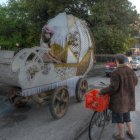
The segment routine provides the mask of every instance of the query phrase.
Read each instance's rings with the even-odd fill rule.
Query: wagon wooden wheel
[[[50,111],[52,115],[55,119],[59,119],[63,117],[65,114],[68,108],[69,100],[69,96],[67,88],[63,87],[59,87],[61,88],[56,89],[53,94],[50,101]]]
[[[16,107],[21,107],[26,105],[28,101],[28,99],[27,98],[20,95],[20,89],[18,88],[15,88],[11,89],[8,95],[8,97],[10,101],[10,103],[14,105]]]
[[[88,88],[88,84],[86,79],[82,78],[78,80],[76,87],[75,95],[78,102],[82,102],[80,101],[84,100],[85,94],[87,92]]]
[[[105,116],[104,112],[96,112],[96,110],[93,114],[93,115],[90,122],[89,129],[89,139],[92,140],[100,140],[101,137],[103,133],[105,125]]]
[[[96,112],[98,111],[93,112],[93,114],[89,124],[89,129],[88,133],[89,137],[89,140],[100,140],[102,136],[103,132],[105,128],[110,122],[111,118],[111,114],[112,114],[110,110],[106,109],[108,110],[106,110],[102,112]]]

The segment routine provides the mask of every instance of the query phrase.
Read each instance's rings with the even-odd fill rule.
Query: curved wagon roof
[[[67,48],[67,54],[66,63],[80,63],[80,62],[88,51],[89,49],[93,47],[93,46],[89,32],[87,26],[86,22],[72,15],[68,15],[65,13],[60,13],[55,17],[49,20],[47,24],[43,27],[47,26],[52,32],[53,30],[53,35],[51,39],[51,46],[59,45],[62,49],[60,50],[64,51],[64,48],[68,47]],[[42,47],[44,43],[42,39],[41,41],[41,45]],[[58,47],[53,47],[56,49],[58,49]],[[60,52],[61,54],[61,51]]]

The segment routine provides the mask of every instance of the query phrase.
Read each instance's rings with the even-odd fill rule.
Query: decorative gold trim
[[[76,76],[83,75],[87,70],[89,66],[91,59],[92,55],[91,57],[92,52],[90,49],[83,58],[81,62],[79,64],[77,68],[77,71]]]
[[[72,53],[74,57],[75,57],[78,62],[79,60],[75,55],[69,45],[68,47]]]
[[[54,64],[55,67],[78,67],[79,64],[77,62],[76,64],[72,63],[63,63],[59,64]]]
[[[89,48],[89,49],[80,62],[79,65],[84,61],[87,56],[88,54],[89,56],[89,53],[93,51],[93,48]]]
[[[54,43],[51,48],[51,54],[57,58],[55,59],[59,59],[58,60],[63,62],[66,63],[67,61],[67,46],[66,44],[64,48],[62,47],[58,44]]]
[[[80,63],[74,63],[76,64],[72,63],[64,63],[58,64],[54,64],[55,67],[81,67],[81,64],[83,68],[85,66],[83,65],[84,61],[88,58],[86,57],[89,57],[89,54],[91,57],[91,52],[93,51],[93,47],[92,49],[91,47],[82,59]]]

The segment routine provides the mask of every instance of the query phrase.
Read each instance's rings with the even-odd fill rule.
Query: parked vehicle
[[[135,56],[133,57],[132,58],[132,62],[131,60],[132,67],[135,71],[136,70],[140,69],[140,56]]]
[[[115,58],[112,58],[111,61],[108,61],[105,66],[105,72],[106,76],[110,76],[112,72],[116,69],[117,65],[116,66]]]

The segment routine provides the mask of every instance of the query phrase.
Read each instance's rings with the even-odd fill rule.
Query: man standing
[[[114,134],[113,137],[114,139],[119,140],[125,140],[125,134],[124,123],[126,123],[128,130],[126,133],[130,138],[131,139],[135,139],[133,131],[131,119],[130,115],[130,111],[134,111],[135,109],[135,86],[137,85],[138,79],[134,71],[126,64],[128,61],[127,57],[126,56],[122,54],[119,54],[115,56],[115,57],[117,65],[117,69],[112,73],[109,86],[104,88],[100,90],[100,94],[102,94],[109,93],[110,97],[110,106],[109,106],[112,111],[112,123],[116,123],[118,128],[119,134]]]

